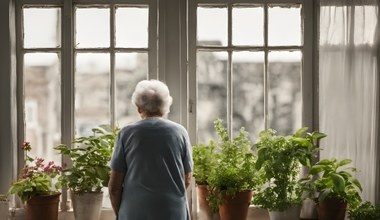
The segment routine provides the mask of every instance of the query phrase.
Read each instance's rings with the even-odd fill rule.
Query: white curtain
[[[378,134],[378,123],[379,81],[378,59],[379,37],[379,0],[320,0],[320,14],[319,63],[319,130],[326,133],[327,137],[321,144],[322,150],[320,154],[320,159],[333,158],[341,159],[348,158],[353,160],[353,164],[359,171],[356,175],[363,187],[362,200],[375,202],[376,196],[376,180],[378,173],[376,166],[380,157],[376,138]]]

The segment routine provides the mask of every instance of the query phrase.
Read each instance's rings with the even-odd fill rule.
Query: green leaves
[[[63,171],[65,175],[61,177],[62,184],[70,189],[70,190],[78,192],[84,192],[101,191],[102,187],[107,186],[110,176],[110,167],[107,165],[111,158],[117,135],[120,129],[118,128],[113,129],[108,125],[100,125],[100,126],[92,129],[93,135],[86,137],[82,137],[76,138],[73,142],[73,147],[71,148],[65,145],[59,145],[54,148],[61,154],[68,156],[72,161],[72,165],[73,166]]]
[[[356,178],[353,178],[350,172],[354,172],[357,170],[351,167],[345,168],[345,166],[349,164],[353,161],[349,159],[338,160],[334,158],[332,159],[325,159],[318,162],[313,166],[311,167],[310,172],[309,180],[306,181],[306,184],[310,186],[311,194],[319,193],[318,201],[322,201],[328,198],[337,198],[343,201],[347,201],[350,207],[355,207],[360,203],[361,199],[359,193],[362,189],[362,188],[359,182]]]
[[[308,128],[305,127],[300,129],[293,134],[288,136],[276,135],[276,131],[272,129],[265,130],[260,132],[258,141],[256,144],[258,156],[255,169],[259,170],[261,182],[264,183],[253,198],[253,203],[263,208],[275,211],[282,211],[294,204],[300,203],[303,187],[299,180],[301,164],[305,166],[310,167],[314,155],[318,148],[316,145],[318,140],[326,135],[317,132],[307,133]]]

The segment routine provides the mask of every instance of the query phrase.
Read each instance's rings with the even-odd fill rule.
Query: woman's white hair
[[[159,115],[166,116],[170,111],[170,107],[172,103],[172,98],[170,95],[167,85],[160,81],[151,79],[153,80],[142,80],[136,85],[135,90],[132,96],[132,103],[138,107],[144,114],[151,115]]]

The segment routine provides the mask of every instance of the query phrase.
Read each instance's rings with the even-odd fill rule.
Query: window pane
[[[292,7],[288,8],[280,7],[269,7],[268,12],[268,43],[270,46],[274,46],[301,45],[302,30],[301,29],[301,7]]]
[[[264,129],[264,52],[234,52],[232,57],[233,73],[233,123],[232,121],[233,129],[236,135],[241,127],[243,127],[251,134],[252,142],[255,136],[256,138],[259,132]]]
[[[197,87],[198,91],[197,98],[197,137],[198,143],[208,143],[209,140],[216,137],[213,123],[215,119],[220,118],[226,122],[227,114],[227,52],[197,52]]]
[[[148,27],[149,9],[147,8],[125,7],[123,8],[117,8],[116,11],[116,47],[142,48],[148,48]]]
[[[24,40],[24,48],[55,48],[60,47],[61,43],[61,10],[58,8],[23,8]]]
[[[270,52],[268,55],[268,86],[269,90],[268,95],[268,103],[269,127],[277,130],[279,134],[287,135],[292,133],[301,127],[302,111],[301,76],[301,70],[302,56],[301,52],[298,51],[294,52]]]
[[[75,13],[76,17],[76,36],[75,40],[77,48],[81,48],[110,47],[110,25],[109,20],[110,16],[109,13],[109,9],[91,8],[77,8]]]
[[[198,45],[204,45],[202,46],[213,45],[218,45],[227,46],[227,8],[216,8],[198,7],[197,14],[197,39]]]
[[[55,163],[60,164],[61,162],[60,157],[53,148],[54,147],[61,143],[61,88],[60,61],[57,54],[53,53],[29,53],[24,55],[24,84],[25,126],[25,141],[31,142],[32,148],[30,156],[34,158],[35,156],[42,157],[49,161],[54,160]]]
[[[264,16],[262,7],[234,7],[232,11],[232,41],[233,45],[243,45],[258,46],[262,46],[264,41],[263,42],[264,34],[264,19],[263,21]]]
[[[110,59],[109,54],[79,53],[76,57],[75,88],[75,121],[76,137],[92,135],[91,129],[101,124],[110,124]]]
[[[140,119],[135,106],[131,103],[131,97],[137,83],[143,79],[147,79],[148,73],[148,53],[116,53],[116,66],[115,70],[116,78],[116,124],[121,127],[136,121]]]

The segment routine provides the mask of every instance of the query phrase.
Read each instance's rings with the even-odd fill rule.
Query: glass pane
[[[147,79],[148,73],[148,53],[117,53],[116,56],[115,72],[116,76],[116,123],[118,127],[122,127],[126,125],[141,119],[134,105],[131,101],[131,97],[137,83],[143,79]]]
[[[226,123],[227,113],[227,52],[198,52],[197,55],[197,107],[197,137],[198,143],[208,143],[211,138],[216,138],[214,127],[214,120],[221,117]]]
[[[234,52],[232,56],[233,74],[233,102],[232,100],[233,108],[233,119],[232,124],[234,133],[237,134],[240,128],[243,127],[250,133],[252,141],[256,141],[254,139],[260,131],[264,129],[264,52]]]
[[[60,47],[61,43],[61,12],[60,8],[23,8],[24,42],[24,48],[55,48]]]
[[[268,12],[268,44],[271,46],[281,46],[296,45],[300,46],[301,44],[302,31],[301,28],[301,7],[269,7]]]
[[[106,47],[110,47],[110,23],[109,21],[110,17],[109,13],[109,9],[99,8],[77,8],[75,13],[76,17],[76,31],[75,40],[77,48],[83,48]]]
[[[110,59],[109,54],[81,53],[76,55],[75,89],[75,137],[92,135],[91,129],[101,124],[110,124]]]
[[[269,90],[268,95],[268,105],[269,127],[278,131],[278,134],[287,135],[293,133],[302,126],[302,105],[301,82],[301,75],[302,53],[298,51],[295,52],[270,52],[268,55],[268,86]]]
[[[264,41],[263,42],[264,34],[264,15],[262,7],[234,7],[232,10],[232,45],[243,45],[258,46],[262,46]]]
[[[227,8],[216,8],[198,7],[197,14],[197,39],[198,45],[208,46],[211,45],[218,45],[227,46]]]
[[[48,161],[53,161],[57,164],[61,164],[61,158],[52,147],[54,147],[61,143],[61,85],[60,62],[57,54],[53,53],[29,53],[24,55],[24,80],[25,130],[25,140],[31,143],[32,148],[30,156],[33,157],[42,157]]]
[[[148,48],[148,28],[149,8],[124,7],[126,8],[116,8],[116,16],[115,20],[116,26],[116,47],[142,48]]]

